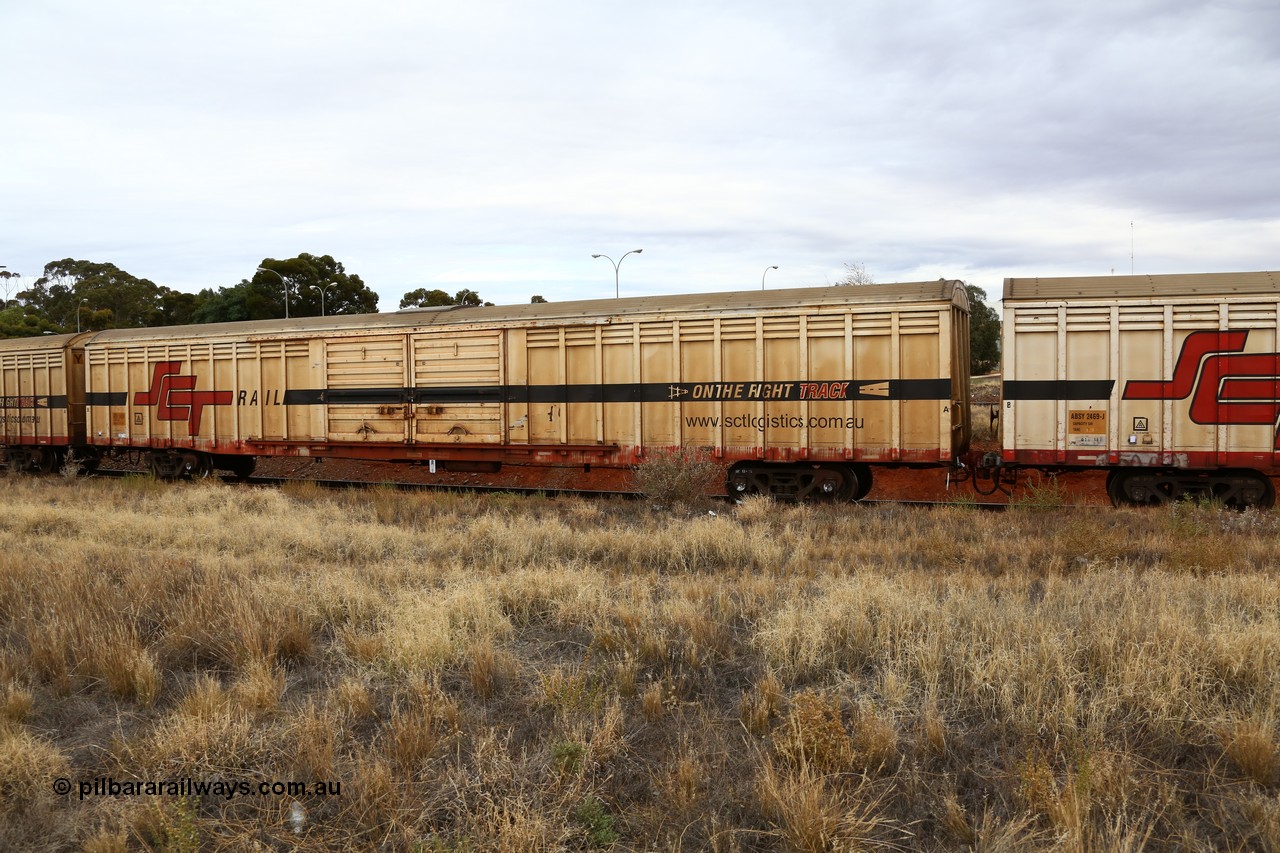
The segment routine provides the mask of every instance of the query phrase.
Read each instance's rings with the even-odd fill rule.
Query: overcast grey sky
[[[330,253],[379,293],[384,311],[412,288],[473,289],[494,303],[525,302],[536,292],[553,301],[612,295],[614,270],[590,254],[645,249],[621,264],[622,295],[756,289],[767,266],[770,288],[834,283],[849,262],[862,264],[880,282],[960,277],[997,292],[1004,276],[1127,273],[1145,273],[1280,269],[1280,0],[1117,0],[715,1],[431,0],[220,0],[214,4],[170,0],[0,0],[0,201],[0,263],[33,279],[47,262],[67,257],[105,262],[181,291],[233,285],[265,258]]]

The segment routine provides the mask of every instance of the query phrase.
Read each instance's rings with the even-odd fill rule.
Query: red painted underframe
[[[302,441],[269,439],[242,441],[218,441],[198,439],[111,440],[96,438],[89,441],[96,446],[135,449],[193,449],[205,452],[230,455],[332,457],[391,462],[424,462],[429,460],[493,462],[546,466],[577,467],[588,464],[631,468],[652,454],[679,449],[672,446],[639,448],[631,446],[566,444],[562,445],[431,444],[427,443]],[[726,464],[742,461],[812,462],[856,462],[936,466],[950,463],[951,454],[936,448],[899,450],[894,448],[826,448],[731,447],[722,449],[702,448],[713,458]]]
[[[1245,452],[1187,451],[1173,452],[1151,451],[1127,451],[1051,450],[1035,449],[1013,450],[1005,449],[1002,454],[1004,463],[1035,467],[1064,467],[1095,468],[1132,467],[1173,468],[1192,470],[1211,470],[1220,468],[1251,469],[1272,476],[1280,476],[1280,454],[1263,452]]]

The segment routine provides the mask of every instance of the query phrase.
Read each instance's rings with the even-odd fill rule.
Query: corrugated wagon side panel
[[[760,322],[757,317],[735,317],[722,318],[719,322],[719,358],[723,381],[731,383],[756,383],[764,381],[760,368],[759,347]],[[761,424],[764,412],[764,402],[751,400],[729,400],[720,402],[713,416],[719,417],[717,435],[720,447],[740,448],[740,452],[760,448],[766,431]]]
[[[62,346],[36,345],[27,348],[6,350],[0,357],[0,408],[2,413],[4,444],[63,445],[71,438],[68,420],[67,353]]]
[[[415,399],[413,415],[413,440],[421,442],[495,444],[504,441],[502,388],[504,332],[495,329],[458,331],[453,333],[431,332],[414,335],[411,343],[413,354],[410,381]]]
[[[895,424],[894,410],[896,406],[889,398],[887,380],[893,373],[895,361],[893,354],[896,344],[894,316],[889,310],[857,313],[852,318],[853,342],[853,362],[851,375],[857,382],[858,397],[854,405],[856,431],[854,441],[862,455],[868,458],[889,458],[891,449],[896,448],[894,428]]]
[[[1115,320],[1108,348],[1116,353],[1115,378],[1122,383],[1129,379],[1139,380],[1164,379],[1170,374],[1175,341],[1186,337],[1185,325],[1188,320],[1200,328],[1217,328],[1217,311],[1210,316],[1197,318],[1189,315],[1171,327],[1164,319],[1164,307],[1160,307],[1160,321],[1155,323],[1152,311],[1135,312],[1118,305],[1114,308]],[[1135,449],[1142,448],[1149,452],[1157,452],[1173,447],[1175,430],[1184,433],[1177,438],[1187,447],[1200,443],[1205,450],[1212,437],[1198,426],[1189,432],[1181,428],[1190,424],[1175,424],[1171,401],[1156,399],[1124,399],[1123,386],[1116,395],[1116,412],[1109,429],[1107,449],[1113,453],[1128,448],[1130,435]]]
[[[655,383],[675,383],[679,381],[672,322],[651,321],[640,323],[641,369],[641,382],[646,384]],[[676,438],[676,418],[673,414],[674,406],[669,402],[644,402],[642,406],[642,444],[647,447],[674,445]]]
[[[604,386],[612,388],[632,388],[637,386],[639,379],[637,371],[639,354],[637,336],[637,323],[620,323],[605,326],[600,329],[602,347],[601,358]],[[603,405],[603,421],[600,439],[603,443],[626,447],[636,447],[639,437],[638,425],[640,402],[634,400],[608,402]]]
[[[328,338],[325,343],[325,371],[324,399],[327,409],[327,435],[330,440],[354,442],[403,442],[406,437],[406,336],[401,334]],[[264,355],[264,370],[270,373],[280,369],[277,361]],[[283,430],[283,425],[267,424],[267,438],[277,437],[276,432]],[[434,353],[422,352],[423,360],[430,359]]]
[[[800,317],[785,316],[766,316],[763,323],[761,345],[763,352],[763,382],[768,387],[786,386],[804,378],[801,372]],[[765,422],[764,443],[767,451],[787,459],[792,451],[801,447],[801,433],[804,427],[799,395],[789,392],[781,399],[767,399],[764,408]]]
[[[1005,390],[1006,410],[1004,429],[1006,448],[1017,449],[1033,448],[1056,452],[1060,447],[1057,401],[1053,397],[1060,372],[1058,353],[1058,311],[1048,307],[1026,308],[1019,307],[1006,317],[1007,332]],[[1017,382],[1017,388],[1048,388],[1048,396],[1040,394],[1038,398],[1011,390]]]
[[[564,332],[562,327],[532,328],[527,330],[525,356],[528,381],[530,386],[561,386],[565,385]],[[528,434],[530,444],[560,445],[566,441],[565,421],[567,414],[563,398],[556,399],[554,393],[530,400],[528,406],[529,423]]]
[[[724,381],[720,360],[716,356],[716,322],[714,318],[682,318],[678,325],[679,335],[679,375],[683,383],[697,383],[703,387]],[[681,444],[688,447],[715,447],[721,443],[718,412],[724,410],[716,399],[703,394],[699,399],[691,399],[694,395],[682,395],[674,408],[679,410],[680,419],[678,425]]]
[[[218,453],[246,453],[245,442],[263,439],[315,438],[317,433],[307,406],[289,406],[289,389],[315,387],[309,341],[256,340],[210,337],[136,340],[116,339],[89,343],[86,349],[86,394],[89,444],[127,447],[188,448]]]
[[[603,430],[602,369],[601,326],[594,325],[564,328],[564,347],[565,383],[573,389],[575,395],[566,401],[566,442],[575,445],[600,444]]]
[[[929,381],[946,378],[950,365],[941,349],[942,330],[938,310],[902,312],[899,321],[900,378],[904,381],[904,398],[897,404],[900,408],[900,451],[914,455],[944,449],[949,452],[951,442],[940,443],[942,410],[948,401],[930,398],[927,391],[915,392],[905,385],[906,381]],[[912,399],[919,393],[923,399]]]
[[[1063,382],[1065,400],[1058,403],[1058,428],[1062,433],[1054,438],[1056,447],[1084,457],[1105,452],[1114,421],[1114,387],[1109,381],[1114,371],[1111,352],[1112,323],[1110,305],[1067,306],[1062,314],[1064,324],[1059,326],[1057,348],[1061,361],[1059,377]]]
[[[830,378],[839,380],[850,375],[846,362],[847,350],[846,343],[847,313],[841,312],[808,316],[805,323],[807,351],[806,355],[808,375],[819,380]],[[838,452],[841,457],[852,447],[852,403],[845,400],[816,400],[808,404],[808,447]]]

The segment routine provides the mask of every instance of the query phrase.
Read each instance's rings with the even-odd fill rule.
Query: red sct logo
[[[166,361],[155,364],[149,391],[135,393],[134,404],[140,406],[155,406],[157,419],[164,421],[187,421],[190,437],[199,434],[203,408],[208,405],[230,405],[233,401],[233,391],[194,391],[197,381],[196,375],[180,375],[182,361]]]
[[[1249,332],[1245,330],[1194,331],[1185,340],[1169,381],[1128,381],[1122,399],[1133,400],[1176,400],[1191,397],[1189,414],[1192,422],[1209,425],[1227,424],[1232,425],[1275,424],[1280,417],[1280,353],[1242,353]],[[1274,446],[1280,450],[1280,432]]]

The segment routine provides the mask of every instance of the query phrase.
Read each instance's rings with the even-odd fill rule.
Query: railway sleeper
[[[1259,472],[1247,469],[1206,471],[1171,470],[1114,470],[1107,477],[1107,493],[1114,506],[1133,505],[1159,505],[1186,499],[1200,499],[1217,501],[1225,506],[1237,509],[1253,507],[1268,508],[1275,504],[1275,489],[1270,479]]]
[[[871,484],[870,470],[863,466],[828,464],[744,463],[733,467],[727,476],[726,489],[731,496],[762,494],[781,500],[799,501],[842,501],[859,500],[869,492]]]

